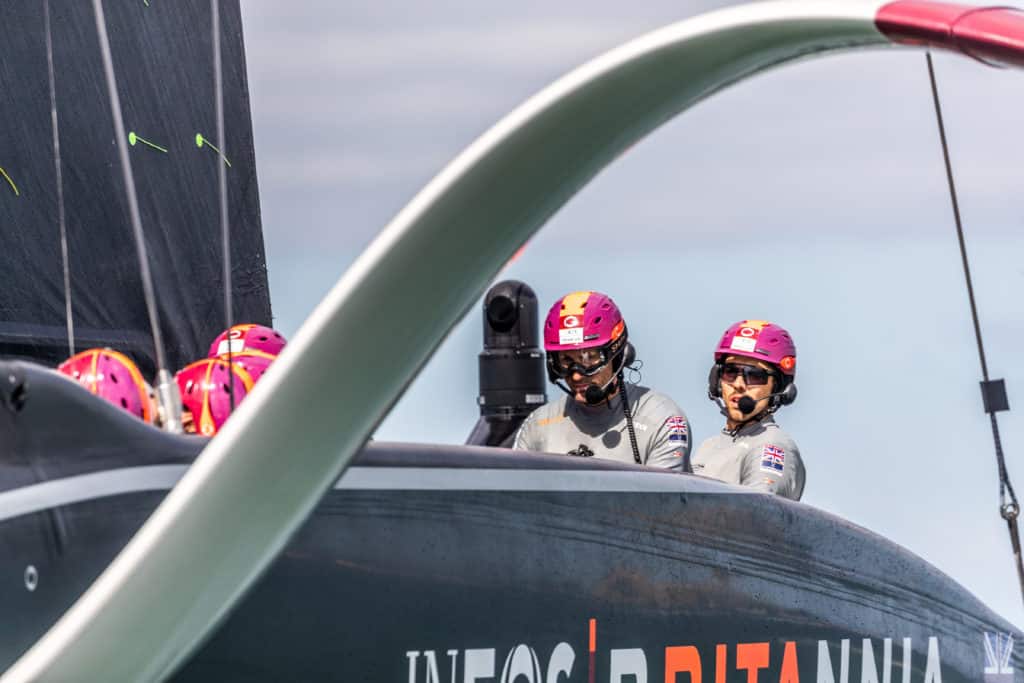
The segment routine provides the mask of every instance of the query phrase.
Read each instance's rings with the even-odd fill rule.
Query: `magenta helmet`
[[[743,320],[732,325],[726,330],[717,346],[714,359],[719,362],[728,355],[742,356],[763,361],[778,366],[784,374],[795,377],[796,357],[796,347],[790,335],[783,327],[768,321],[760,320]]]
[[[610,297],[594,291],[577,291],[569,294],[559,299],[550,309],[546,319],[544,330],[544,343],[546,351],[551,352],[604,346],[619,342],[613,352],[618,350],[625,341],[626,326],[620,311]]]
[[[219,335],[212,344],[209,350],[208,357],[213,358],[229,353],[236,354],[248,351],[257,351],[274,356],[278,355],[287,342],[282,335],[270,328],[256,324],[239,324],[232,327]]]
[[[70,377],[93,393],[147,422],[152,423],[155,412],[149,394],[148,388],[136,364],[125,355],[110,349],[93,348],[76,354],[59,365],[58,371]]]
[[[236,405],[241,402],[254,385],[251,375],[237,363],[230,363],[221,359],[203,359],[187,366],[177,373],[175,377],[182,399],[183,406],[191,413],[193,427],[196,432],[205,436],[214,436],[231,414],[231,398],[229,380],[234,386],[234,400]]]

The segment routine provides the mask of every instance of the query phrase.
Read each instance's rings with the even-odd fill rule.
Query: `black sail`
[[[261,224],[240,10],[237,0],[223,2],[220,9],[226,145],[217,144],[210,2],[203,0],[120,0],[104,4],[125,128],[135,136],[130,152],[170,370],[206,355],[208,344],[225,326],[217,166],[227,160],[234,322],[272,322]],[[103,345],[130,353],[146,370],[152,370],[154,353],[120,165],[92,3],[51,1],[49,6],[73,318],[76,350]],[[54,362],[69,354],[46,42],[45,0],[25,0],[0,7],[0,201],[0,354]],[[197,134],[214,143],[197,146]]]

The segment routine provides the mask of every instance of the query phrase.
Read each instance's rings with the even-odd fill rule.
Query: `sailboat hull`
[[[700,680],[820,680],[826,670],[839,681],[1013,681],[1007,670],[1024,664],[1012,649],[1021,634],[945,575],[897,545],[813,507],[703,479],[594,459],[519,453],[500,449],[370,443],[330,491],[265,575],[177,674],[179,680],[294,680],[509,681],[567,681],[674,680],[678,671]],[[0,628],[0,666],[10,666],[77,599],[149,516],[204,444],[203,439],[174,437],[153,430],[53,374],[30,365],[7,364],[29,389],[22,409],[0,409],[0,464],[4,489],[0,494],[0,602],[6,609]],[[48,413],[69,417],[59,430],[42,427]],[[189,557],[166,571],[189,572]]]

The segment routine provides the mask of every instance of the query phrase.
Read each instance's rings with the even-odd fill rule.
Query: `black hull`
[[[175,678],[182,680],[503,680],[565,681],[676,680],[674,670],[701,668],[703,681],[792,680],[820,680],[826,657],[835,680],[862,681],[865,661],[881,681],[946,681],[1014,681],[986,656],[985,637],[998,649],[998,634],[1021,635],[941,572],[892,543],[814,508],[684,475],[657,473],[597,460],[512,453],[501,449],[370,444],[258,584]],[[64,380],[36,368],[11,364],[0,369],[17,371],[26,399],[20,410],[0,409],[0,605],[0,666],[6,667],[37,639],[92,581],[138,528],[202,446],[202,440],[170,437],[137,423]],[[1019,670],[1024,663],[1015,652],[1008,665]],[[189,571],[189,557],[168,571]],[[71,416],[55,428],[52,415]]]

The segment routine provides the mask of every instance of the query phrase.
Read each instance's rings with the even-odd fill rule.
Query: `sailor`
[[[804,489],[805,471],[796,442],[774,422],[774,414],[781,406],[792,404],[797,394],[795,382],[796,350],[791,337],[785,329],[769,321],[745,320],[728,327],[714,353],[715,363],[709,374],[708,397],[717,403],[726,419],[725,429],[701,444],[692,460],[693,473],[799,500]]]
[[[228,419],[234,406],[238,405],[253,388],[255,381],[250,373],[241,364],[218,358],[206,358],[188,365],[175,375],[183,403],[183,427],[186,433],[195,433],[205,436],[214,436]]]
[[[647,388],[625,383],[624,369],[631,364],[634,354],[621,313],[610,297],[595,291],[580,291],[569,294],[555,302],[546,317],[544,337],[549,379],[567,395],[543,405],[528,416],[516,434],[514,448],[535,451],[597,457],[682,471],[690,452],[690,432],[688,420],[682,410],[668,397]]]
[[[62,374],[74,380],[89,391],[148,423],[153,423],[157,412],[153,401],[152,390],[145,381],[139,368],[128,356],[108,348],[93,348],[78,353],[61,363],[56,370]]]

